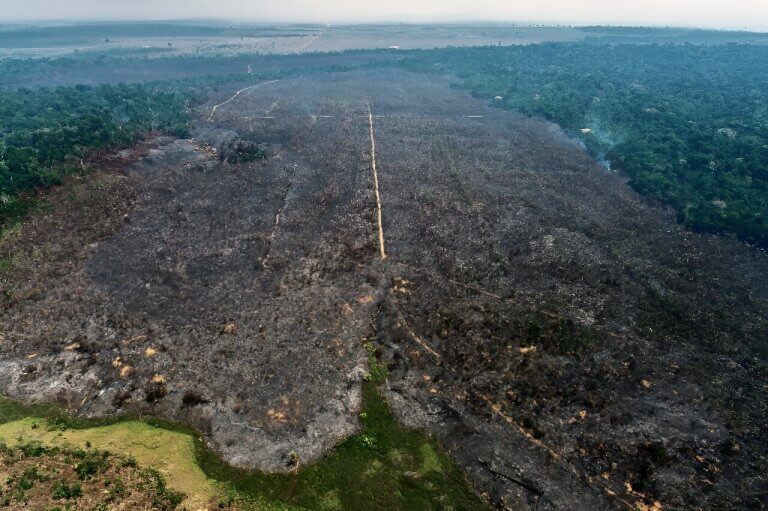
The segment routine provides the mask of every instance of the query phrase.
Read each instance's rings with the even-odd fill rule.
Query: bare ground
[[[2,254],[19,254],[4,275],[0,389],[15,398],[59,402],[85,416],[138,410],[180,420],[199,429],[214,448],[235,464],[273,470],[287,467],[293,450],[304,460],[315,459],[358,427],[359,382],[366,370],[363,340],[374,339],[391,371],[385,394],[404,423],[431,432],[445,444],[479,490],[494,506],[512,509],[762,509],[766,504],[766,297],[767,256],[729,240],[690,234],[675,224],[673,214],[638,198],[617,175],[608,173],[550,124],[491,109],[437,80],[392,71],[378,74],[334,74],[275,82],[245,92],[213,111],[247,83],[213,101],[198,123],[194,140],[160,140],[149,154],[119,173],[107,172],[56,191],[50,199],[55,214],[40,214],[0,243]],[[213,150],[237,137],[258,143],[269,154],[267,160],[235,165],[221,162]],[[372,108],[386,260],[381,260],[367,104]]]

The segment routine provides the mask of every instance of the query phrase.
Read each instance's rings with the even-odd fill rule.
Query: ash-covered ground
[[[617,175],[607,172],[552,125],[494,109],[437,79],[393,71],[323,75],[242,86],[223,94],[202,111],[192,140],[161,139],[116,159],[119,171],[102,172],[54,192],[57,215],[42,213],[0,243],[3,253],[19,253],[4,285],[0,348],[0,392],[26,400],[58,402],[83,415],[140,412],[178,419],[202,431],[210,445],[234,464],[280,471],[298,454],[303,461],[314,460],[358,427],[360,382],[367,369],[364,342],[373,340],[391,375],[383,390],[401,420],[438,437],[492,506],[511,509],[762,509],[766,504],[766,326],[768,257],[727,239],[691,234],[675,224],[673,213],[641,199]],[[266,151],[267,159],[245,163],[222,162],[222,152],[252,144]],[[371,132],[375,148],[381,224],[373,170]]]

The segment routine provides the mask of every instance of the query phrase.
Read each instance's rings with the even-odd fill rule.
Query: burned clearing
[[[67,213],[56,219],[43,213],[1,242],[3,253],[18,253],[3,298],[0,391],[18,399],[57,402],[80,414],[149,413],[181,421],[197,429],[226,460],[241,466],[277,471],[316,459],[359,428],[360,385],[368,370],[364,343],[372,341],[390,376],[382,390],[404,424],[430,432],[446,446],[478,491],[495,506],[513,509],[619,509],[760,507],[765,474],[766,314],[766,255],[727,239],[691,234],[675,224],[674,214],[639,198],[616,174],[609,173],[551,124],[489,107],[440,79],[389,70],[325,74],[233,87],[202,110],[190,140],[158,139],[139,159],[80,188]],[[265,158],[219,158],[231,144],[263,150]]]

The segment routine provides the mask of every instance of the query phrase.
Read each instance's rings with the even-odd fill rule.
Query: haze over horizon
[[[320,5],[309,0],[268,0],[249,5],[239,0],[220,0],[214,3],[207,0],[135,0],[131,2],[118,1],[76,0],[61,2],[50,0],[5,0],[0,22],[59,20],[182,20],[206,18],[256,22],[300,22],[323,23],[392,22],[509,22],[555,24],[590,24],[672,26],[768,31],[768,9],[762,0],[617,0],[608,3],[600,0],[533,0],[520,1],[498,0],[423,0],[418,3],[404,0],[393,0],[362,4],[351,0],[326,0]]]

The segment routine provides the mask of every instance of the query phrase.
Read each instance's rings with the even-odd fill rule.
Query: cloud
[[[768,10],[764,0],[367,0],[174,0],[3,0],[2,18],[6,20],[17,19],[170,19],[215,18],[248,21],[313,22],[325,23],[379,21],[510,21],[573,24],[597,23],[696,26],[722,28],[741,28],[768,30]]]

